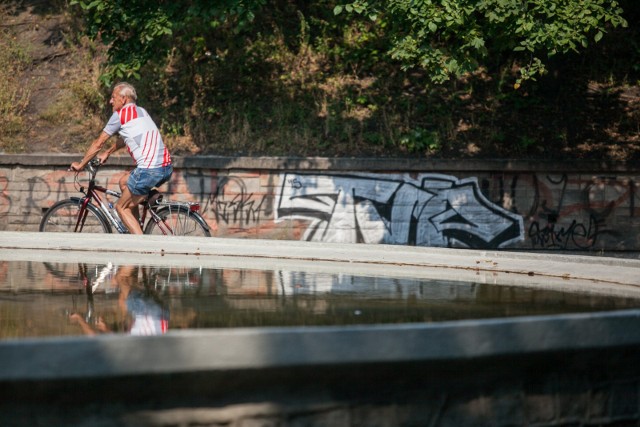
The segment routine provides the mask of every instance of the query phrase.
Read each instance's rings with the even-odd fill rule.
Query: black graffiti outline
[[[234,223],[238,223],[241,225],[248,225],[253,222],[258,224],[261,219],[262,206],[266,199],[266,195],[262,197],[259,202],[254,199],[254,193],[248,193],[243,179],[233,176],[219,178],[216,192],[211,194],[211,207],[217,222],[223,221],[225,224]],[[240,192],[229,201],[222,200],[224,197],[224,189],[230,183],[235,183],[240,188]]]
[[[186,170],[185,179],[188,187],[192,189],[194,178],[196,181],[195,186],[199,187],[197,191],[190,190],[190,192],[198,197],[203,212],[211,211],[217,223],[232,224],[238,224],[242,227],[261,222],[262,212],[269,212],[269,196],[265,195],[258,201],[253,193],[248,193],[246,184],[241,177],[233,176],[223,176],[219,175],[211,176],[210,179],[216,183],[211,185],[214,190],[208,193],[205,189],[205,182],[207,175],[200,169],[195,173]],[[232,183],[236,185],[240,188],[240,193],[235,196],[230,200],[224,200],[225,194],[225,188]]]
[[[534,248],[538,246],[542,248],[551,249],[560,249],[564,250],[571,249],[589,249],[595,246],[599,233],[598,219],[591,215],[587,227],[582,223],[578,223],[575,219],[570,223],[568,227],[562,226],[558,228],[557,223],[548,223],[542,227],[538,221],[532,221],[529,227],[528,236],[531,241]],[[581,243],[584,240],[586,244]]]

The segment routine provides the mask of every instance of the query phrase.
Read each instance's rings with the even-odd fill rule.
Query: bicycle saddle
[[[148,202],[150,206],[153,206],[157,204],[161,201],[162,201],[163,195],[156,189],[152,189],[147,197]]]

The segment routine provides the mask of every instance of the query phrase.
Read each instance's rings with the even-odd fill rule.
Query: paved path
[[[0,259],[52,259],[62,262],[92,261],[99,262],[106,258],[113,263],[141,263],[171,265],[196,265],[206,267],[318,270],[329,272],[402,277],[428,278],[560,289],[570,291],[627,296],[640,296],[640,260],[602,257],[487,250],[476,250],[420,247],[393,245],[342,244],[270,240],[219,238],[199,238],[97,234],[93,235],[60,233],[0,232]]]

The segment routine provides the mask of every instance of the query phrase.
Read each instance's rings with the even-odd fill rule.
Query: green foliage
[[[358,0],[333,6],[333,20],[342,27],[346,37],[343,42],[333,43],[334,48],[342,46],[342,54],[353,55],[358,63],[373,64],[383,51],[406,68],[424,69],[433,83],[441,83],[474,71],[498,58],[519,63],[521,71],[517,84],[546,72],[546,60],[553,55],[580,51],[591,43],[600,41],[609,28],[627,25],[618,2],[614,0]],[[241,0],[176,2],[143,0],[71,0],[70,4],[80,8],[87,22],[89,32],[109,46],[109,63],[102,81],[108,85],[115,79],[139,79],[142,68],[151,61],[163,61],[173,49],[185,50],[195,62],[212,53],[211,41],[238,36],[251,29],[267,0]],[[313,19],[329,20],[316,10],[320,6],[329,7],[333,2],[319,0],[307,8],[313,10]],[[366,17],[367,25],[337,19],[344,13]],[[309,26],[304,15],[299,10],[301,19],[300,40],[309,40]]]
[[[204,0],[188,2],[140,0],[71,0],[70,5],[80,7],[88,26],[88,33],[109,46],[109,65],[101,80],[108,86],[116,79],[132,78],[139,79],[142,68],[150,61],[163,61],[172,49],[185,49],[192,54],[192,60],[197,60],[204,50],[202,44],[203,37],[221,27],[230,26],[237,35],[254,20],[256,12],[267,0],[230,0],[211,2]]]
[[[575,52],[588,47],[590,43],[600,41],[609,28],[627,25],[618,2],[613,0],[376,0],[358,0],[354,2],[335,6],[334,13],[339,14],[345,11],[375,19],[387,29],[386,35],[390,41],[388,52],[393,59],[399,61],[406,69],[416,67],[426,70],[432,82],[441,83],[474,71],[498,58],[515,61],[521,65],[520,76],[516,82],[516,89],[523,80],[533,79],[546,71],[545,61],[553,55]]]
[[[440,150],[441,146],[439,135],[437,131],[429,131],[419,127],[413,129],[408,133],[403,135],[399,140],[399,148],[405,150],[409,153],[432,153]]]
[[[496,153],[537,153],[547,133],[566,135],[565,142],[577,136],[559,117],[580,116],[562,105],[562,90],[575,72],[593,72],[587,54],[596,56],[603,45],[611,49],[610,35],[620,37],[625,23],[619,5],[613,0],[314,0],[271,0],[239,0],[174,2],[141,0],[71,0],[77,15],[85,20],[89,33],[107,45],[109,58],[102,82],[108,85],[115,80],[134,79],[145,107],[150,110],[175,153],[181,150],[225,154],[310,155],[446,155],[462,153],[488,153],[487,144]],[[618,56],[634,66],[639,53]],[[77,94],[93,105],[91,91]],[[525,80],[530,82],[521,91],[511,89]],[[574,86],[587,85],[582,74]],[[611,66],[604,60],[599,61],[603,69]],[[625,8],[635,0],[621,0]]]

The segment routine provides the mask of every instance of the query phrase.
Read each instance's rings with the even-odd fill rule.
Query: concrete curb
[[[238,328],[171,332],[164,336],[142,337],[135,338],[119,335],[90,338],[59,338],[0,342],[0,381],[57,380],[109,377],[266,369],[341,365],[452,361],[465,361],[483,358],[604,349],[616,347],[637,346],[640,342],[640,309],[615,312],[465,321],[419,324],[333,327],[258,328]]]

